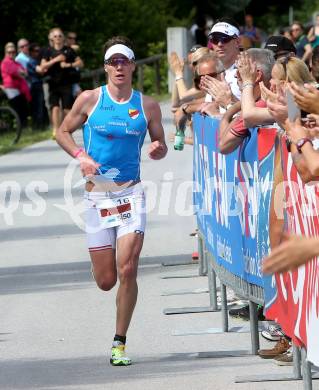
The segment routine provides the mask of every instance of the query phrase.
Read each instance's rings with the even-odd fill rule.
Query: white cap
[[[134,59],[135,58],[134,53],[130,48],[122,44],[116,44],[107,49],[104,58],[105,61],[112,57],[115,54],[121,54],[128,58],[130,60]]]
[[[235,36],[233,35],[239,36],[240,34],[239,30],[234,26],[230,24],[223,22],[217,22],[212,28],[209,34],[210,37],[213,33],[221,33],[230,36]]]

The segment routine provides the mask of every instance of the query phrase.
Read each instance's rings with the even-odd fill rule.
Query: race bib
[[[133,197],[129,196],[122,197],[117,198],[100,200],[96,201],[96,206],[98,209],[100,221],[103,229],[109,228],[127,224],[133,221],[135,217],[134,201]]]

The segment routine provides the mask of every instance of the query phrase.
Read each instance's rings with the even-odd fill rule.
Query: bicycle
[[[8,102],[6,97],[2,86],[0,86],[0,148],[8,146],[12,146],[18,142],[21,136],[22,131],[22,127],[21,122],[19,116],[15,110],[8,105]]]

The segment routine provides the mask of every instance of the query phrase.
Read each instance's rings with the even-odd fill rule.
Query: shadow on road
[[[11,389],[65,389],[69,386],[89,386],[93,389],[95,385],[101,385],[105,384],[105,389],[109,389],[108,385],[115,383],[122,383],[128,385],[131,381],[149,378],[166,379],[172,377],[172,381],[177,377],[184,377],[185,383],[187,383],[187,375],[193,375],[194,369],[199,376],[201,370],[210,370],[217,372],[220,365],[226,364],[216,359],[202,359],[198,358],[198,353],[185,353],[151,356],[140,359],[135,358],[132,366],[122,369],[111,367],[107,361],[107,356],[84,357],[76,359],[34,360],[17,360],[1,361],[0,389],[4,390]],[[229,359],[227,363],[228,368],[242,366],[243,364],[243,357]]]
[[[91,265],[90,261],[77,262],[41,265],[0,268],[0,295],[8,295],[34,293],[38,293],[54,291],[82,289],[89,288],[96,288],[91,273]],[[177,255],[173,256],[151,257],[145,257],[140,259],[139,276],[143,276],[159,272],[159,267],[162,262],[167,262],[171,261],[173,263],[185,259],[187,255]],[[149,265],[155,265],[150,268]]]

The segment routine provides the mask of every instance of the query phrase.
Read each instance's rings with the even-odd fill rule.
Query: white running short
[[[144,234],[146,222],[145,201],[145,196],[141,182],[135,185],[119,191],[97,192],[85,192],[84,196],[86,207],[85,217],[86,219],[86,229],[88,248],[90,252],[98,251],[106,249],[116,249],[116,239],[129,233]]]

